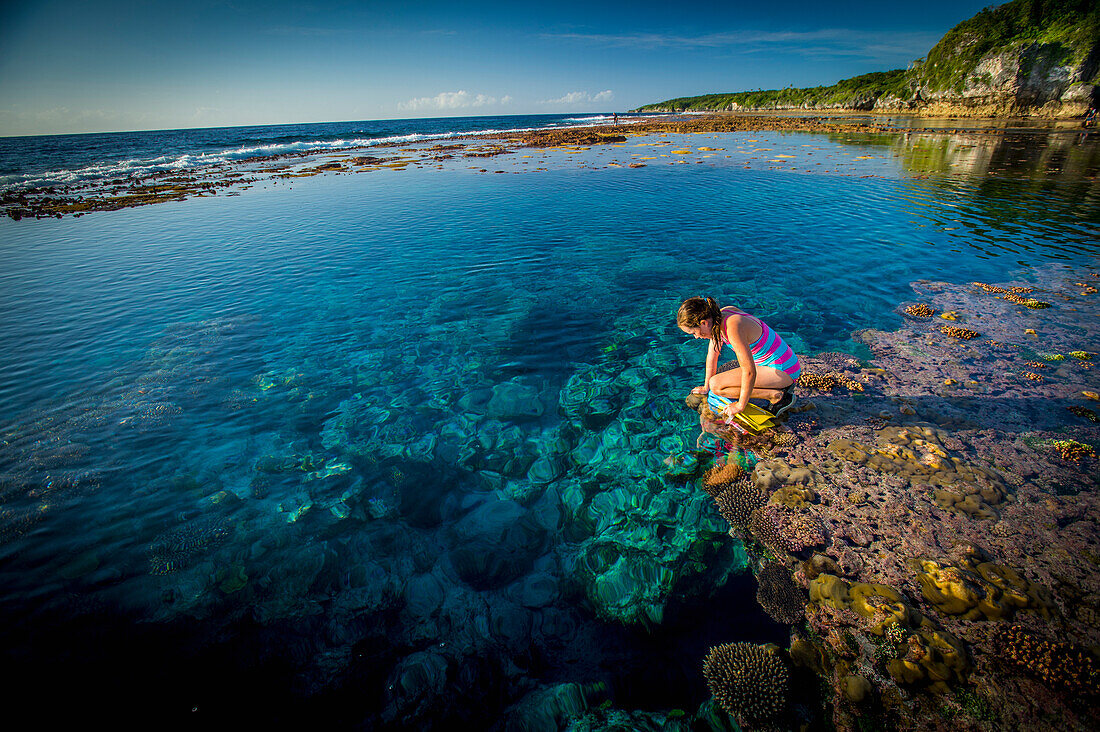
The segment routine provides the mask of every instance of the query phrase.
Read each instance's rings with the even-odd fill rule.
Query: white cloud
[[[614,96],[612,90],[604,90],[593,95],[583,91],[576,91],[568,93],[559,98],[553,99],[541,100],[539,104],[558,105],[571,105],[606,102],[611,101]]]
[[[472,94],[464,90],[454,92],[443,92],[433,97],[420,97],[398,104],[398,108],[404,111],[442,111],[491,106],[501,104],[508,104],[512,98],[508,95],[498,98],[482,94]]]

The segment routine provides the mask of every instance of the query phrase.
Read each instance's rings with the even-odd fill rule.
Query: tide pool
[[[140,689],[141,704],[169,715],[230,713],[242,704],[260,705],[256,719],[283,720],[332,713],[340,726],[486,726],[569,705],[542,698],[559,683],[585,684],[589,698],[637,709],[695,708],[708,696],[698,669],[707,645],[740,640],[784,642],[787,631],[756,608],[745,555],[704,493],[677,478],[668,459],[692,453],[700,425],[682,398],[702,377],[704,346],[686,339],[672,321],[682,298],[704,293],[766,319],[801,354],[840,351],[865,356],[852,331],[895,328],[912,280],[1028,281],[1030,269],[1052,262],[1095,265],[1099,222],[1096,142],[1075,141],[1055,171],[1045,137],[1017,162],[948,135],[916,140],[764,133],[677,138],[638,169],[605,166],[644,148],[547,153],[542,171],[524,171],[519,157],[485,164],[509,174],[481,174],[465,165],[295,179],[220,196],[57,220],[0,221],[0,512],[0,568],[5,641],[11,658],[89,694]],[[669,149],[719,147],[722,154],[674,165]],[[261,705],[274,692],[285,701],[279,709]]]

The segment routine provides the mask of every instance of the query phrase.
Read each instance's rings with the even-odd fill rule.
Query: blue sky
[[[987,1],[934,0],[898,6],[880,2],[729,2],[718,5],[632,2],[420,2],[396,3],[233,1],[0,0],[0,135],[12,135],[464,115],[618,111],[673,97],[706,93],[827,84],[856,74],[901,67],[925,53],[949,28],[992,3]]]

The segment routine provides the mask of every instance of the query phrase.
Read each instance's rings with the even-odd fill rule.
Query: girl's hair
[[[691,297],[682,303],[677,314],[677,325],[692,328],[698,327],[702,321],[709,318],[711,322],[711,341],[716,352],[721,350],[721,336],[722,314],[717,301],[709,297]]]

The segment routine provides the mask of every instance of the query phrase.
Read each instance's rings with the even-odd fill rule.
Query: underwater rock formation
[[[527,572],[536,558],[545,550],[546,531],[527,510],[513,501],[493,500],[484,503],[455,523],[449,530],[452,546],[450,557],[458,576],[473,587],[480,589],[496,587],[509,583]]]
[[[232,535],[232,526],[216,519],[199,519],[162,533],[148,546],[147,553],[151,574],[167,574],[186,568],[204,554],[224,543]]]

